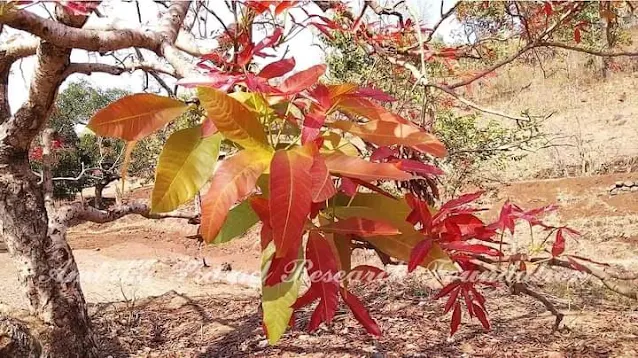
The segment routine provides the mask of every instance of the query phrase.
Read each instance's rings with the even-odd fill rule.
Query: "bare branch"
[[[547,298],[540,294],[536,292],[531,290],[527,285],[523,283],[517,282],[512,285],[512,290],[514,294],[522,293],[527,295],[541,302],[547,309],[550,312],[555,316],[555,321],[553,326],[553,330],[556,331],[559,329],[559,326],[563,319],[564,315],[556,309],[556,308]]]
[[[155,219],[176,218],[193,220],[198,218],[198,214],[187,212],[177,211],[166,213],[151,213],[149,205],[139,202],[132,202],[134,203],[120,205],[106,210],[101,210],[83,203],[74,203],[61,208],[57,211],[55,218],[56,222],[69,224],[73,221],[86,221],[98,223],[104,223],[111,222],[128,215],[137,214],[150,219]]]
[[[101,63],[74,63],[70,64],[62,76],[67,77],[74,73],[82,73],[88,75],[95,72],[100,72],[115,75],[119,75],[126,72],[133,72],[137,70],[141,70],[147,72],[157,72],[166,74],[174,77],[179,78],[174,69],[163,66],[158,63],[153,63],[144,61],[146,62],[135,63],[123,65],[112,65]]]
[[[586,53],[597,56],[602,57],[624,57],[622,56],[631,57],[638,57],[638,51],[601,51],[584,47],[574,46],[567,44],[556,42],[543,41],[539,43],[539,47],[540,46],[561,48],[574,51]]]
[[[490,114],[517,121],[530,121],[530,118],[526,117],[515,116],[509,115],[503,112],[481,106],[477,104],[466,98],[462,97],[449,88],[442,85],[428,84],[429,87],[435,88],[448,94],[469,107],[482,112]]]

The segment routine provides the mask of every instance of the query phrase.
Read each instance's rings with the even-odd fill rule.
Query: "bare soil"
[[[512,296],[502,287],[486,293],[493,330],[485,333],[477,322],[464,320],[464,324],[453,340],[448,339],[449,315],[442,314],[442,302],[433,302],[431,294],[436,287],[425,273],[405,276],[405,267],[393,267],[391,278],[372,287],[357,290],[384,332],[379,340],[368,336],[343,306],[333,324],[310,334],[303,330],[310,312],[299,315],[295,327],[275,346],[268,345],[260,325],[258,269],[259,265],[258,231],[254,229],[243,237],[221,246],[205,246],[187,237],[196,233],[196,227],[178,219],[151,221],[138,216],[130,216],[109,224],[82,224],[69,229],[69,239],[80,268],[82,282],[105,357],[299,357],[363,357],[638,357],[638,305],[608,292],[591,282],[548,285],[549,297],[566,316],[564,329],[551,332],[553,317],[537,302],[526,297]],[[568,242],[568,250],[638,271],[638,192],[627,191],[611,196],[608,189],[616,182],[638,180],[633,172],[596,176],[515,182],[503,187],[486,200],[485,204],[496,204],[510,198],[526,208],[556,203],[562,207],[549,219],[581,229],[584,237],[577,242]],[[8,254],[0,254],[1,302],[9,308],[25,308]],[[132,192],[133,200],[149,197],[149,187]],[[379,264],[366,254],[360,254],[356,259]],[[494,217],[497,212],[489,211],[485,216]],[[233,269],[229,272],[222,270],[227,264]]]

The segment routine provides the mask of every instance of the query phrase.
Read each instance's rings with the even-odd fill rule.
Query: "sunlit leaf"
[[[360,124],[348,121],[337,121],[328,125],[334,128],[337,128],[355,135],[369,142],[382,146],[399,145],[408,146],[421,151],[440,157],[446,156],[446,151],[445,146],[433,135],[412,126],[380,120],[376,120],[364,124]]]
[[[311,67],[307,69],[294,74],[287,78],[279,87],[281,91],[285,93],[292,94],[297,93],[303,90],[307,89],[317,83],[320,77],[325,73],[327,66],[324,64],[320,64]]]
[[[110,104],[96,113],[90,120],[87,127],[100,136],[119,138],[128,141],[136,141],[145,137],[162,127],[185,112],[188,107],[185,103],[168,97],[145,93],[141,93],[124,97]]]
[[[281,338],[287,327],[293,312],[293,305],[297,299],[301,282],[299,278],[303,269],[303,265],[296,265],[295,269],[288,280],[272,286],[268,286],[262,285],[262,297],[263,323],[265,327],[268,340],[270,344],[274,344]],[[268,272],[270,262],[274,256],[275,249],[272,243],[262,252],[262,273]],[[263,283],[265,278],[261,278]]]
[[[270,215],[270,222],[273,232],[273,238],[277,251],[276,257],[284,257],[289,250],[295,250],[300,244],[304,226],[306,222],[312,200],[310,169],[313,163],[313,157],[306,147],[296,147],[295,149],[277,151],[272,159],[269,186],[270,196],[269,201]]]
[[[201,234],[206,242],[212,242],[217,236],[225,220],[232,205],[249,194],[255,187],[256,179],[267,169],[270,158],[270,153],[265,151],[252,151],[244,150],[221,162],[214,174],[210,187],[202,201],[202,215]]]
[[[156,170],[155,183],[152,194],[152,212],[166,212],[174,210],[195,196],[213,173],[220,147],[222,136],[218,134],[203,138],[201,125],[176,132],[169,137],[160,154]]]
[[[365,160],[358,157],[354,157],[337,153],[325,156],[325,161],[328,168],[331,173],[347,177],[356,178],[368,182],[381,179],[396,180],[402,181],[412,179],[413,176],[401,170],[395,165],[388,163],[373,163]]]
[[[247,149],[265,147],[267,142],[264,130],[256,115],[240,102],[225,93],[212,88],[202,87],[198,87],[198,95],[202,105],[206,109],[208,116],[214,123],[218,130],[227,138]]]

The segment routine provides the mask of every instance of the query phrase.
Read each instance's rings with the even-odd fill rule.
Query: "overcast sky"
[[[323,62],[323,51],[317,46],[311,46],[320,43],[315,30],[307,29],[287,43],[289,47],[289,56],[294,57],[297,64],[294,71],[298,71]],[[10,104],[13,112],[25,101],[35,62],[33,57],[17,62],[12,68],[10,76]],[[68,78],[66,83],[83,78],[95,85],[101,87],[116,87],[126,89],[132,92],[139,92],[143,90],[143,76],[140,70],[132,74],[125,74],[118,76],[96,73],[89,76],[83,75],[73,75]],[[125,3],[118,0],[104,1],[101,6],[103,12],[117,21],[128,24],[138,24],[137,11],[134,2]],[[438,1],[430,1],[408,0],[407,3],[422,20],[426,26],[431,25],[438,20],[438,15],[440,10]],[[159,15],[162,8],[151,0],[140,0],[140,4],[143,24],[154,24]],[[73,50],[71,57],[71,62],[100,62],[115,63],[114,59],[101,57],[94,54],[90,55],[84,50]],[[458,24],[454,19],[449,19],[441,27],[437,33],[447,40]],[[221,4],[214,9],[225,23],[229,24],[233,22],[232,15],[225,6]],[[34,5],[29,9],[42,16],[48,16],[42,5]],[[209,26],[216,26],[206,29],[208,33],[222,27],[212,17],[208,19]],[[293,10],[296,20],[304,17],[302,10]],[[213,39],[203,45],[209,47],[216,47]],[[351,1],[351,6],[360,6],[361,0]],[[89,24],[100,21],[93,15],[89,20]],[[455,0],[447,0],[446,8],[453,4]],[[151,88],[159,89],[157,83],[152,83]],[[175,83],[167,78],[167,84]],[[155,82],[151,77],[150,81]]]

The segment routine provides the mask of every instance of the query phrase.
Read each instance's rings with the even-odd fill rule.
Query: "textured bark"
[[[49,115],[58,89],[63,79],[63,74],[68,66],[71,49],[61,48],[42,40],[36,52],[37,59],[28,99],[12,117],[3,119],[0,125],[0,235],[4,237],[8,250],[18,269],[20,282],[26,292],[31,311],[47,327],[47,334],[41,335],[42,357],[97,357],[97,350],[80,284],[78,271],[70,248],[65,239],[65,233],[49,223],[44,201],[43,188],[38,185],[30,169],[28,158],[28,149],[32,140],[43,128]],[[86,18],[66,14],[58,7],[57,13],[59,20],[71,26],[82,26]]]
[[[0,24],[27,31],[40,37],[35,53],[36,63],[26,102],[12,116],[8,106],[8,73],[11,65],[16,59],[33,54],[34,43],[11,42],[0,44],[0,232],[18,269],[20,282],[26,293],[31,312],[37,319],[36,347],[41,347],[41,354],[35,350],[28,354],[46,357],[96,357],[98,353],[80,284],[78,270],[71,250],[64,237],[71,219],[83,220],[110,221],[127,214],[136,213],[151,217],[146,206],[135,205],[104,212],[91,208],[76,206],[55,210],[52,201],[44,199],[51,189],[50,173],[44,174],[46,185],[38,184],[35,175],[30,171],[28,152],[30,144],[45,126],[50,113],[59,87],[69,73],[71,48],[103,51],[133,46],[142,47],[175,58],[171,63],[185,64],[174,46],[182,22],[191,2],[174,1],[161,19],[156,31],[132,30],[101,31],[83,29],[87,16],[70,14],[61,6],[56,6],[56,21],[45,19],[26,11],[11,11],[0,16]],[[16,346],[7,346],[10,351],[0,350],[0,356],[16,356],[18,349],[32,346],[19,343],[31,341],[23,326],[13,321],[6,321],[7,332],[16,332]],[[0,332],[5,328],[4,322],[0,322]]]

